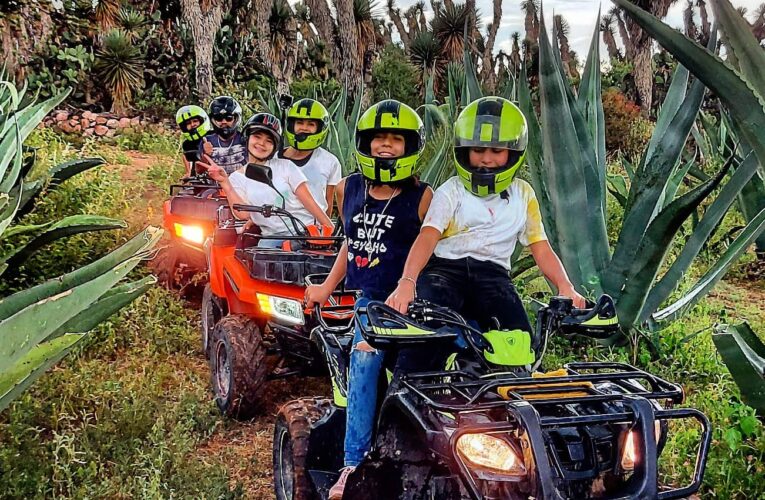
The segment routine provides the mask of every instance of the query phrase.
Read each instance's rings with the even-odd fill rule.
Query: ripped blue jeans
[[[371,442],[375,419],[379,378],[382,368],[384,354],[376,349],[371,352],[358,349],[357,344],[364,341],[361,333],[361,329],[357,323],[355,330],[348,377],[349,383],[347,398],[346,429],[344,444],[344,466],[357,466],[365,455],[371,448]],[[365,307],[370,300],[366,297],[362,297],[356,300],[355,308]]]

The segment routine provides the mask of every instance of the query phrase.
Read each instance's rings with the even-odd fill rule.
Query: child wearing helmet
[[[233,98],[229,96],[219,96],[212,100],[209,107],[209,114],[212,124],[213,132],[205,137],[200,146],[200,156],[206,154],[210,156],[214,162],[224,168],[226,173],[230,174],[242,167],[246,166],[248,153],[245,138],[239,131],[239,126],[241,122],[242,109],[239,103]]]
[[[256,113],[247,122],[243,128],[243,133],[248,149],[248,162],[264,165],[271,169],[273,184],[276,190],[265,184],[246,178],[244,166],[229,175],[224,168],[216,163],[210,156],[206,156],[206,163],[202,164],[212,178],[218,182],[225,193],[235,217],[242,219],[251,219],[259,228],[262,236],[289,236],[291,227],[287,222],[278,217],[265,217],[260,213],[241,212],[233,209],[234,204],[286,206],[293,198],[306,207],[307,211],[322,225],[332,228],[333,223],[313,198],[307,184],[306,178],[295,165],[286,160],[273,158],[281,142],[281,124],[275,116],[268,113]],[[261,239],[258,245],[264,247],[281,247],[282,240],[274,239]]]
[[[210,132],[211,126],[208,115],[201,107],[194,105],[186,105],[178,109],[176,116],[176,122],[182,133],[183,140],[181,145],[183,153],[184,164],[187,176],[191,174],[196,162],[200,160],[199,149],[205,135]]]
[[[322,104],[314,99],[305,98],[299,100],[292,105],[288,111],[285,126],[285,139],[289,147],[278,153],[278,157],[290,160],[299,167],[308,180],[309,188],[318,204],[331,216],[335,189],[341,178],[341,167],[339,161],[332,153],[321,147],[329,132],[330,115]],[[294,206],[287,209],[307,224],[312,223],[312,218],[303,206]]]
[[[360,170],[340,182],[337,187],[338,203],[346,237],[332,270],[323,284],[307,287],[306,304],[325,303],[331,293],[344,277],[348,288],[361,290],[361,297],[356,300],[356,308],[363,307],[371,300],[384,300],[396,285],[396,277],[400,275],[404,259],[417,235],[432,198],[432,188],[414,178],[414,169],[424,146],[424,125],[413,108],[394,100],[384,100],[370,107],[359,119],[355,135],[355,154]],[[382,366],[383,356],[362,339],[361,330],[356,328],[350,362],[344,466],[338,481],[329,492],[329,499],[341,499],[347,477],[370,449],[377,396],[377,382]]]
[[[558,294],[572,298],[576,307],[585,307],[585,299],[574,289],[559,259],[547,241],[536,196],[531,185],[514,176],[524,161],[527,142],[527,128],[525,116],[512,102],[499,97],[484,97],[468,105],[460,114],[455,125],[454,158],[457,174],[437,189],[420,233],[409,254],[396,289],[385,302],[403,314],[415,296],[452,308],[467,317],[476,320],[484,331],[494,328],[532,332],[526,313],[510,279],[510,258],[518,242],[528,247],[542,273],[558,290]]]

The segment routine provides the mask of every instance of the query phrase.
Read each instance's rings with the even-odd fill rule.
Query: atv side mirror
[[[245,174],[246,177],[252,180],[266,184],[273,187],[273,180],[272,182],[273,175],[272,170],[266,166],[253,163],[249,163],[246,167]]]
[[[292,96],[289,94],[281,94],[278,99],[278,101],[280,109],[284,110],[289,109],[292,105],[294,100]]]
[[[275,187],[273,183],[273,173],[270,167],[253,163],[249,163],[246,167],[245,172],[245,176],[249,179],[268,185],[273,189],[282,200],[282,204],[281,208],[285,208],[286,202],[284,197]]]

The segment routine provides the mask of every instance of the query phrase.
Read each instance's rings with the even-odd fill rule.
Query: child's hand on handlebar
[[[315,304],[323,305],[328,299],[332,292],[332,290],[327,287],[323,285],[309,285],[306,289],[304,299],[305,304],[308,306],[312,306]]]
[[[573,306],[578,309],[582,309],[587,308],[586,299],[581,295],[574,289],[573,285],[564,288],[563,287],[558,291],[559,295],[567,297],[573,299]]]
[[[406,314],[409,306],[415,297],[415,285],[412,281],[401,279],[396,288],[386,300],[385,304],[402,314]]]

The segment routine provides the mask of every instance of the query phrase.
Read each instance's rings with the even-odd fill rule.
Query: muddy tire
[[[150,267],[157,278],[159,284],[168,289],[177,289],[180,279],[178,265],[179,265],[180,253],[177,247],[172,244],[167,244],[159,250],[155,257],[150,261]]]
[[[260,405],[259,397],[264,387],[269,368],[266,362],[266,350],[260,330],[254,320],[244,315],[230,315],[221,319],[213,328],[210,349],[210,359],[212,386],[216,403],[223,414],[229,417],[242,420],[250,418],[256,413]]]
[[[201,309],[201,337],[202,351],[208,360],[210,357],[210,348],[214,326],[226,315],[226,309],[222,300],[214,295],[209,284],[207,284],[204,289],[202,296]]]
[[[330,400],[325,398],[303,398],[286,403],[280,408],[275,425],[273,445],[273,466],[275,495],[277,500],[313,500],[317,497],[306,466],[310,433],[312,425],[329,412],[332,405]]]

